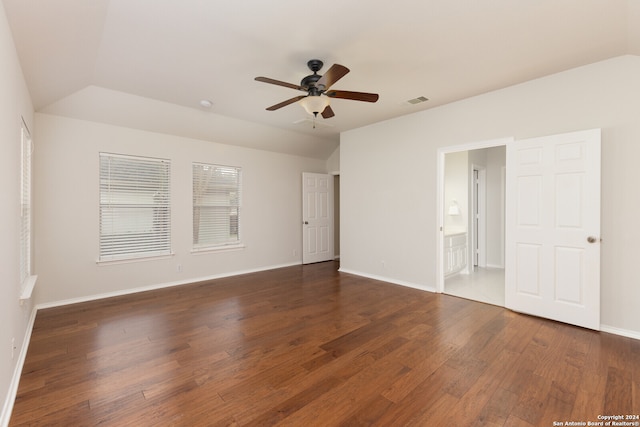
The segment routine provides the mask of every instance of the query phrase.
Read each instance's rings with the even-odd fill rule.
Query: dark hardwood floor
[[[598,415],[631,415],[640,413],[640,341],[522,315],[497,307],[440,294],[433,294],[337,272],[336,262],[304,265],[39,311],[37,316],[11,420],[11,426],[272,426],[552,426],[554,421],[598,421]]]

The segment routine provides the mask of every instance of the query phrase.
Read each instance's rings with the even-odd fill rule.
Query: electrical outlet
[[[182,271],[183,268],[181,264],[177,264],[176,269],[177,272],[182,272]]]
[[[298,252],[297,251],[295,248],[293,251],[293,256],[296,257]]]

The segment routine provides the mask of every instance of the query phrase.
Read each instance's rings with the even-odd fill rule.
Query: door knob
[[[308,221],[304,221],[304,225],[308,225]]]
[[[587,239],[588,243],[595,243],[597,240],[597,238],[592,236],[589,236]]]

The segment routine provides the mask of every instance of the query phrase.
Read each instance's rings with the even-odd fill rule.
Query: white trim
[[[503,146],[513,142],[515,140],[514,137],[502,137],[504,138],[499,138],[474,142],[460,144],[451,146],[441,147],[438,150],[439,153],[451,153],[481,149],[497,147],[498,146]]]
[[[435,293],[436,289],[433,287],[421,285],[412,282],[400,281],[395,279],[377,275],[373,275],[356,271],[340,268],[338,271],[342,273],[345,273],[359,276],[388,283],[402,286],[412,288],[419,290]]]
[[[600,332],[604,332],[633,339],[640,340],[640,331],[636,331],[619,328],[607,325],[601,324],[600,327]]]
[[[22,285],[21,289],[21,293],[19,298],[21,301],[30,299],[38,277],[37,275],[29,275],[25,280]]]
[[[469,254],[466,269],[467,273],[472,272],[477,259],[477,266],[485,269],[486,265],[486,202],[486,166],[472,163],[470,169],[469,181],[470,195],[469,212],[468,221],[469,225],[467,228],[471,230],[468,241],[470,242],[468,252]],[[478,183],[474,182],[475,175],[474,171],[478,171]],[[475,213],[475,207],[477,207],[478,219],[474,218]],[[473,206],[475,201],[477,206]],[[473,238],[477,236],[477,241]]]
[[[173,251],[167,254],[157,255],[151,255],[132,257],[131,256],[122,258],[114,259],[109,259],[103,260],[97,259],[95,263],[99,266],[134,263],[139,262],[151,261],[156,260],[168,259],[176,255]]]
[[[259,268],[225,273],[217,275],[208,276],[197,278],[191,278],[183,280],[163,283],[134,288],[94,295],[50,302],[46,303],[38,304],[36,308],[41,309],[51,308],[73,304],[132,294],[171,287],[191,284],[206,281],[246,274],[299,265],[299,261],[294,263],[290,263]]]
[[[190,250],[191,254],[196,255],[201,255],[209,253],[224,252],[231,251],[235,251],[245,249],[246,245],[242,243],[238,243],[240,244],[225,245],[204,247],[200,248],[194,248]]]
[[[22,344],[21,349],[14,371],[13,375],[0,417],[0,426],[7,427],[9,423],[17,394],[20,379],[29,346],[38,308],[34,307],[27,325],[25,336]]]
[[[506,216],[505,212],[506,204],[506,165],[501,167],[501,183],[500,218],[500,259],[501,265],[497,268],[505,268],[505,247],[506,237],[505,232]]]
[[[504,265],[488,264],[486,264],[486,268],[500,269],[504,269]]]
[[[436,241],[436,283],[435,292],[440,293],[444,292],[444,270],[443,266],[444,260],[444,187],[445,179],[444,175],[445,171],[445,155],[448,151],[442,148],[438,149],[436,169],[436,187],[436,211],[437,225],[439,228]]]

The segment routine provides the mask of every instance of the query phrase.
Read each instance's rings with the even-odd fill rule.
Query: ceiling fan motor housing
[[[323,61],[322,61],[318,59],[312,59],[307,62],[309,69],[315,73],[320,70],[323,66]]]
[[[314,74],[309,75],[305,77],[301,80],[300,86],[305,89],[309,91],[309,95],[320,95],[316,87],[316,82],[323,76],[316,74],[323,66],[323,61],[317,59],[313,59],[306,62],[309,68]]]
[[[321,75],[316,74],[312,74],[312,75],[307,76],[301,80],[300,86],[306,90],[317,90],[316,86],[316,82],[321,78]]]

